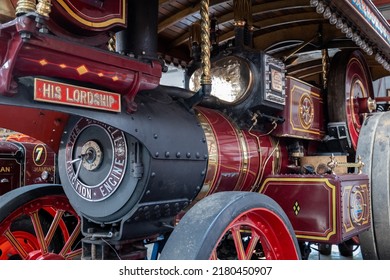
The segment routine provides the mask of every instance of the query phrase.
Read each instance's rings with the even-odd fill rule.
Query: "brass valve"
[[[339,166],[344,167],[349,167],[358,168],[358,174],[361,174],[362,172],[362,168],[364,167],[364,163],[362,162],[361,157],[359,154],[357,157],[357,162],[355,163],[342,162],[338,162],[333,154],[330,156],[331,161],[327,163],[327,165],[331,170],[333,175],[334,173],[334,169]]]

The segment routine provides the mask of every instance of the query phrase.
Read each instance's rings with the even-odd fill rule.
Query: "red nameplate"
[[[61,104],[72,106],[83,107],[94,109],[117,112],[121,112],[121,98],[120,94],[99,90],[83,87],[36,78],[34,80],[34,100],[52,103]]]

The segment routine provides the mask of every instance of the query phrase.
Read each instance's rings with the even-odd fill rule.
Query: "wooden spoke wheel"
[[[71,206],[63,192],[62,187],[58,185],[36,185],[23,187],[7,193],[2,197],[0,205],[0,260],[14,259],[25,260],[43,260],[47,259],[58,260],[81,258],[80,232],[81,221]]]
[[[241,192],[220,192],[204,198],[188,211],[172,233],[163,249],[160,259],[237,259],[241,260],[254,259],[300,259],[299,246],[290,222],[284,212],[275,201],[268,197],[257,193]]]
[[[372,226],[370,230],[359,235],[359,239],[362,253],[364,259],[390,259],[390,244],[389,240],[390,232],[390,112],[378,113],[368,118],[366,122],[363,124],[359,140],[356,154],[361,156],[364,163],[363,173],[369,174],[371,188],[371,220]]]
[[[357,51],[350,52],[340,51],[332,59],[329,73],[328,96],[328,113],[330,122],[345,122],[347,127],[352,149],[356,150],[358,139],[363,121],[366,117],[366,113],[360,109],[359,98],[374,98],[371,76],[367,65],[361,52]]]

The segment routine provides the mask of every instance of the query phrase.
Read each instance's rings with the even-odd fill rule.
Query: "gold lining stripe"
[[[200,110],[196,110],[198,119],[205,133],[206,142],[208,146],[208,157],[207,172],[205,178],[212,176],[212,179],[203,183],[203,187],[200,191],[198,196],[203,194],[208,195],[213,192],[216,187],[216,180],[217,176],[220,172],[220,166],[221,166],[219,154],[219,147],[215,136],[215,132],[213,127],[210,121],[204,113]],[[210,168],[210,166],[214,166],[216,168]],[[209,173],[214,170],[212,175]],[[216,149],[214,154],[213,149]]]
[[[293,122],[293,109],[292,111],[293,105],[293,96],[291,96],[290,99],[290,122],[292,130],[303,132],[316,135],[320,135],[322,134],[320,130],[316,130],[312,129],[311,130],[302,128],[296,128]],[[303,88],[296,85],[294,85],[292,89],[290,91],[290,96],[294,91],[294,89],[298,89],[301,90],[306,94],[307,94],[312,98],[319,98],[321,103],[321,96],[318,94]],[[316,112],[315,114],[315,111],[314,114],[313,120],[314,122]],[[297,116],[299,120],[299,112],[297,112]],[[313,109],[314,111],[314,107],[313,105]],[[313,104],[314,106],[314,101]]]
[[[363,221],[362,225],[368,224],[370,221],[370,213],[371,209],[369,199],[370,199],[369,192],[370,192],[369,188],[367,184],[362,184],[361,187],[367,194],[367,201],[364,201],[364,204],[366,204],[365,211],[367,211],[366,218],[366,219],[367,220]]]
[[[238,137],[240,152],[241,161],[240,162],[239,174],[236,185],[234,189],[235,190],[242,190],[243,186],[243,184],[246,180],[248,176],[249,159],[248,156],[248,148],[243,132],[237,128],[236,127],[236,132]]]
[[[64,1],[65,0],[57,0],[57,1],[68,14],[76,20],[81,23],[87,26],[97,28],[107,27],[116,23],[123,24],[127,23],[126,22],[126,11],[125,13],[126,5],[126,1],[122,0],[122,9],[124,9],[121,14],[123,14],[121,18],[118,17],[101,22],[95,22],[89,21],[83,18],[73,11]]]
[[[351,220],[350,207],[349,209],[350,203],[351,193],[353,186],[351,185],[352,186],[348,186],[344,187],[343,192],[341,197],[344,198],[344,193],[346,193],[347,197],[347,205],[345,206],[349,207],[347,209],[347,217],[350,224],[350,227],[348,227],[348,225],[343,222],[343,226],[346,233],[347,233],[355,229],[352,219]]]
[[[226,120],[226,121],[232,129],[233,132],[237,143],[237,146],[239,150],[240,159],[238,173],[239,173],[237,179],[236,184],[233,190],[241,190],[242,188],[242,182],[244,182],[247,176],[248,164],[248,147],[246,142],[244,136],[243,132],[237,127],[236,127],[235,123],[231,121],[226,117],[224,115],[220,114],[221,117]]]

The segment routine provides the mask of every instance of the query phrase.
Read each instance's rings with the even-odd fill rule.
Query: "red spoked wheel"
[[[45,260],[49,259],[54,260],[76,259],[81,257],[80,234],[80,228],[81,224],[80,219],[69,203],[60,186],[54,185],[41,185],[24,187],[10,192],[0,198],[0,260],[16,259],[27,260]]]
[[[356,151],[359,136],[362,124],[368,113],[362,109],[358,99],[365,98],[374,98],[373,86],[370,72],[363,55],[360,51],[357,50],[352,52],[348,51],[342,51],[337,53],[332,59],[329,75],[328,98],[328,110],[330,122],[346,122],[348,132],[351,142],[351,148]]]
[[[283,210],[270,198],[261,194],[245,192],[222,192],[211,195],[202,200],[189,210],[173,231],[162,251],[160,259],[236,259],[240,260],[259,259],[275,260],[280,259],[301,259],[298,243],[291,225]]]

